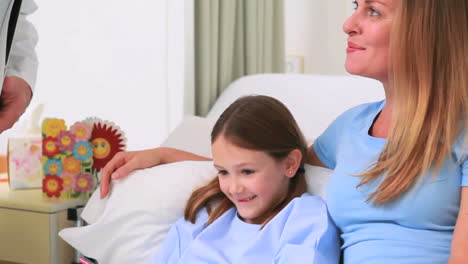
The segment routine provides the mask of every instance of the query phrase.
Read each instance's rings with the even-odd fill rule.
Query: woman
[[[328,188],[328,205],[331,216],[342,233],[344,263],[462,263],[468,259],[468,235],[468,139],[467,135],[468,97],[468,0],[434,0],[414,1],[392,0],[360,0],[355,2],[357,11],[345,22],[343,28],[348,37],[346,68],[349,73],[376,79],[383,83],[386,99],[381,102],[362,105],[352,109],[337,118],[309,149],[309,163],[334,169]],[[203,158],[192,154],[171,149],[160,148],[146,151],[122,153],[114,158],[103,171],[102,195],[106,195],[110,176],[117,178],[124,177],[132,170],[180,160],[197,160]]]

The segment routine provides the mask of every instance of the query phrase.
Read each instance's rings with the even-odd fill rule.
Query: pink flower
[[[65,151],[72,151],[75,144],[75,135],[74,135],[69,131],[61,131],[57,139],[57,143],[59,147],[60,151],[64,152]]]
[[[63,181],[63,189],[68,191],[73,189],[72,188],[75,186],[76,182],[76,175],[69,173],[63,173],[60,175]]]
[[[76,122],[71,126],[70,130],[73,135],[75,135],[76,141],[86,141],[91,137],[92,129],[91,127],[82,122]]]
[[[91,175],[87,174],[78,174],[76,177],[76,181],[74,187],[74,189],[75,191],[84,193],[89,191],[92,190],[93,186]]]

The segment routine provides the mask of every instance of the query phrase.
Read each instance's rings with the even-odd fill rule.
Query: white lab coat
[[[38,62],[35,50],[38,38],[37,33],[34,27],[30,22],[26,20],[27,15],[33,13],[37,8],[37,6],[33,0],[23,0],[17,22],[15,34],[12,43],[7,65],[5,65],[6,47],[6,35],[11,9],[13,5],[13,0],[2,0],[2,6],[7,8],[5,12],[0,12],[0,79],[0,83],[3,84],[4,76],[14,76],[22,78],[24,80],[30,85],[31,89],[34,89],[37,73]],[[0,91],[3,86],[0,85]]]

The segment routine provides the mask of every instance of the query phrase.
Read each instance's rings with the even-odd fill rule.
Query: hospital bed
[[[156,253],[172,223],[182,216],[185,202],[193,189],[205,183],[216,174],[211,162],[198,162],[188,161],[154,167],[136,172],[127,178],[113,182],[111,194],[104,200],[99,199],[99,189],[95,192],[80,215],[89,225],[65,229],[60,232],[60,236],[81,253],[98,260],[100,264],[139,263],[149,263]],[[281,101],[289,108],[302,130],[310,145],[339,114],[358,104],[380,100],[384,98],[383,90],[379,82],[365,78],[352,76],[336,76],[285,74],[261,74],[241,78],[230,85],[217,100],[206,117],[187,116],[176,129],[172,131],[162,146],[174,147],[205,156],[210,157],[210,133],[215,120],[230,103],[244,95],[256,94],[273,96]],[[309,193],[321,196],[326,199],[325,186],[331,170],[312,166],[305,166]]]

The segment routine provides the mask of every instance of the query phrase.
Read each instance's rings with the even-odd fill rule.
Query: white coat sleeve
[[[33,0],[23,0],[18,18],[16,29],[9,57],[5,76],[15,76],[23,79],[28,83],[32,90],[34,90],[37,74],[38,62],[35,49],[38,39],[37,33],[32,23],[25,18],[37,9],[37,6]]]

